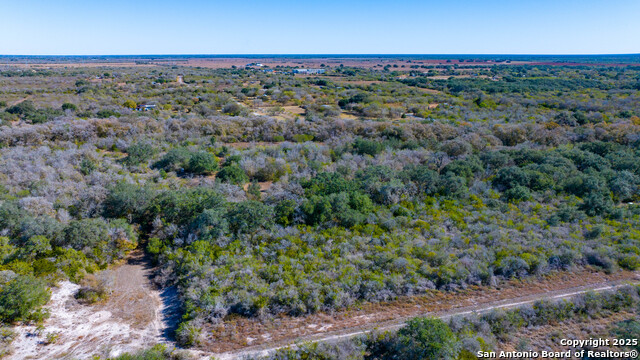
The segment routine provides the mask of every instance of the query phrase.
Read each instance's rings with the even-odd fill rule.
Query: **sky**
[[[314,1],[276,0],[268,1],[240,0],[230,1],[180,0],[0,0],[0,55],[127,55],[150,54],[481,54],[619,54],[640,53],[640,0],[398,0],[392,1],[370,0],[334,0]]]

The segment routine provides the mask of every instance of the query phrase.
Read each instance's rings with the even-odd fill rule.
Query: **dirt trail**
[[[14,106],[19,104],[25,101],[30,99],[32,96],[30,95],[22,99],[15,101],[11,103],[10,102],[10,106]]]
[[[252,347],[247,347],[238,351],[215,354],[202,351],[194,351],[194,354],[202,359],[207,359],[212,356],[219,360],[228,360],[260,357],[269,355],[277,350],[288,346],[295,348],[295,344],[303,342],[333,342],[361,335],[375,330],[380,331],[398,330],[411,318],[399,318],[384,322],[374,322],[362,327],[347,329],[291,339],[286,342]],[[534,303],[540,300],[553,300],[568,299],[590,291],[598,292],[611,291],[626,286],[631,282],[627,280],[615,281],[574,287],[560,291],[556,291],[498,301],[488,304],[460,308],[453,310],[422,314],[448,320],[450,317],[484,313],[496,309],[507,309]],[[633,283],[640,283],[636,278]]]
[[[177,297],[173,289],[157,290],[151,285],[150,278],[152,269],[141,252],[133,252],[126,263],[109,270],[103,275],[112,278],[112,292],[107,301],[94,305],[83,305],[77,302],[74,297],[80,286],[67,281],[60,282],[58,288],[52,289],[52,299],[46,307],[52,315],[44,324],[45,330],[39,333],[35,326],[21,326],[16,329],[19,335],[12,345],[14,349],[13,354],[7,358],[14,360],[33,359],[86,359],[94,355],[107,356],[116,356],[124,352],[134,351],[160,343],[169,341],[167,335],[176,323]],[[49,332],[58,334],[58,339],[54,344],[45,345],[46,336]]]

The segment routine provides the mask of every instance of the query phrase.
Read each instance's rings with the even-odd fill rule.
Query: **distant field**
[[[24,57],[0,56],[0,66],[13,66],[21,68],[93,67],[136,67],[159,66],[180,66],[219,69],[236,67],[240,68],[252,63],[260,63],[270,68],[281,67],[317,68],[323,65],[330,67],[345,66],[372,69],[388,66],[397,71],[409,71],[421,66],[430,67],[448,65],[454,65],[460,67],[484,67],[498,65],[580,66],[623,66],[627,65],[640,66],[640,55],[612,56],[538,56],[504,55],[497,56],[481,55],[443,55],[439,56],[411,55],[369,55],[346,56],[332,55],[269,55],[243,56],[239,55],[217,56],[196,55],[192,56],[125,56],[69,57],[46,56]]]

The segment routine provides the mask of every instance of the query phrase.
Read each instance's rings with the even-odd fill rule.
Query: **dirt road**
[[[212,356],[219,360],[242,359],[248,357],[266,356],[281,348],[289,346],[295,347],[295,343],[308,342],[333,342],[367,333],[376,330],[383,331],[396,330],[402,327],[413,316],[382,322],[373,322],[364,326],[302,337],[282,342],[259,346],[249,347],[236,351],[215,354],[201,351],[193,353],[204,360]],[[421,314],[425,316],[431,316],[445,319],[455,316],[462,316],[477,313],[482,313],[497,309],[507,309],[533,303],[540,300],[551,300],[568,299],[584,293],[592,291],[596,292],[611,291],[632,283],[640,284],[637,275],[635,281],[621,280],[573,287],[561,290],[497,301],[487,304],[466,307],[453,310]]]

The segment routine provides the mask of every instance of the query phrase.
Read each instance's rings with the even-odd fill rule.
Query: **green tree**
[[[218,162],[216,158],[213,154],[206,152],[202,151],[194,154],[190,159],[187,166],[186,171],[191,173],[198,174],[207,174],[212,172],[216,170],[218,166]]]
[[[103,110],[99,110],[96,114],[97,117],[100,118],[118,117],[122,116],[118,112],[108,109],[101,109]]]
[[[614,209],[614,205],[612,200],[610,194],[606,193],[602,191],[592,191],[584,198],[583,202],[580,206],[580,209],[584,211],[588,215],[592,216],[603,215],[607,215]]]
[[[146,208],[151,201],[154,194],[147,187],[143,187],[133,184],[121,182],[114,186],[109,193],[103,203],[103,216],[111,218],[126,218],[130,221],[139,221]]]
[[[268,227],[270,225],[273,214],[272,208],[258,201],[252,200],[248,200],[242,202],[236,203],[227,214],[227,218],[231,229],[236,235],[249,234],[252,240],[254,236],[260,229]]]
[[[329,196],[311,196],[308,200],[303,203],[301,207],[304,213],[306,218],[306,222],[310,225],[314,225],[321,224],[333,218],[332,210],[332,206],[328,197]]]
[[[127,108],[134,109],[137,107],[137,103],[134,101],[130,99],[128,100],[126,100],[123,104],[123,106]]]
[[[247,192],[253,200],[260,200],[261,198],[261,193],[259,184],[255,181],[248,185]]]
[[[63,111],[69,110],[72,111],[77,111],[77,106],[75,104],[71,103],[64,103],[61,108],[62,108]]]
[[[215,209],[208,209],[202,212],[193,222],[190,227],[193,233],[197,234],[199,239],[208,240],[216,239],[227,232],[229,228],[229,223],[225,216],[225,212],[223,208],[219,208]]]
[[[367,214],[373,210],[373,203],[368,195],[362,193],[356,192],[352,192],[349,197],[349,206],[353,209],[359,212]]]
[[[465,196],[468,191],[466,184],[466,179],[460,176],[456,176],[452,173],[448,173],[441,177],[440,186],[440,193],[445,196],[452,198],[461,198]]]
[[[39,317],[38,310],[41,306],[47,303],[50,297],[49,291],[47,289],[45,282],[30,275],[18,276],[7,284],[0,286],[0,322],[10,322],[28,320]]]
[[[13,255],[17,250],[17,248],[10,243],[10,239],[7,237],[2,236],[1,238],[0,236],[0,263],[1,263]]]
[[[249,180],[244,170],[237,165],[233,164],[234,165],[226,166],[221,170],[217,173],[216,178],[222,182],[235,184],[237,185],[241,185],[245,183]]]
[[[156,196],[146,208],[143,221],[147,227],[158,217],[169,223],[181,225],[186,225],[190,223],[206,209],[214,209],[226,206],[224,198],[214,190],[210,188],[196,187],[197,188],[174,191],[165,191]]]
[[[374,156],[380,153],[385,148],[381,142],[372,140],[362,139],[357,139],[353,145],[356,152],[361,155],[369,155]]]
[[[95,162],[88,158],[84,158],[81,162],[80,166],[80,170],[82,174],[86,176],[87,175],[91,174],[93,171],[97,169],[97,166]]]
[[[528,188],[523,186],[517,185],[507,190],[504,194],[507,200],[512,202],[516,202],[528,200],[531,198],[531,194]]]
[[[502,189],[509,189],[516,186],[528,186],[530,179],[529,174],[520,168],[516,166],[511,166],[513,167],[503,168],[499,170],[496,176],[492,181],[494,186],[496,186]]]
[[[89,250],[96,247],[100,241],[105,241],[108,237],[108,230],[107,223],[101,219],[84,219],[80,220],[75,220],[71,221],[65,230],[65,240],[64,244],[58,244],[58,245],[70,247],[76,250]]]
[[[135,166],[147,161],[152,157],[154,153],[154,148],[150,144],[144,143],[139,143],[132,145],[126,150],[127,156],[123,161],[126,165],[131,166]]]
[[[469,185],[475,174],[479,173],[483,171],[483,166],[479,158],[473,155],[472,155],[462,160],[456,160],[450,163],[443,168],[442,173],[445,174],[450,172],[458,176],[464,177]]]
[[[40,235],[36,235],[31,237],[26,241],[21,250],[27,257],[34,258],[45,254],[51,251],[52,249],[49,239],[44,236]]]
[[[427,195],[432,195],[438,192],[439,186],[440,178],[438,173],[430,169],[426,166],[414,166],[406,168],[401,174],[401,178],[405,180],[410,180],[414,182],[418,185],[419,189]]]
[[[171,149],[158,161],[152,166],[157,169],[162,169],[166,171],[175,171],[177,172],[186,168],[193,154],[189,150],[185,148],[180,147]]]
[[[32,101],[28,100],[25,100],[17,104],[6,109],[6,112],[17,115],[22,116],[27,116],[30,114],[34,113],[36,110],[35,106]]]
[[[295,200],[285,199],[280,202],[276,205],[274,210],[275,212],[275,222],[279,224],[285,226],[290,226],[293,222],[293,217],[297,206]]]
[[[237,164],[242,160],[242,156],[240,155],[230,155],[225,158],[224,167],[235,165],[233,164]]]
[[[424,360],[452,360],[456,358],[459,352],[458,342],[456,337],[447,324],[440,319],[434,318],[414,318],[407,323],[407,325],[398,331],[398,353],[401,359]]]
[[[315,195],[328,195],[340,192],[346,192],[350,193],[359,190],[359,184],[354,181],[347,180],[342,175],[338,173],[323,172],[316,174],[318,175],[307,181],[302,181],[301,184],[304,189],[305,187],[305,193],[307,197]]]
[[[613,178],[611,182],[610,187],[615,197],[620,201],[627,201],[632,199],[634,195],[638,195],[638,184],[640,184],[638,177],[634,174],[628,171],[622,171]]]

